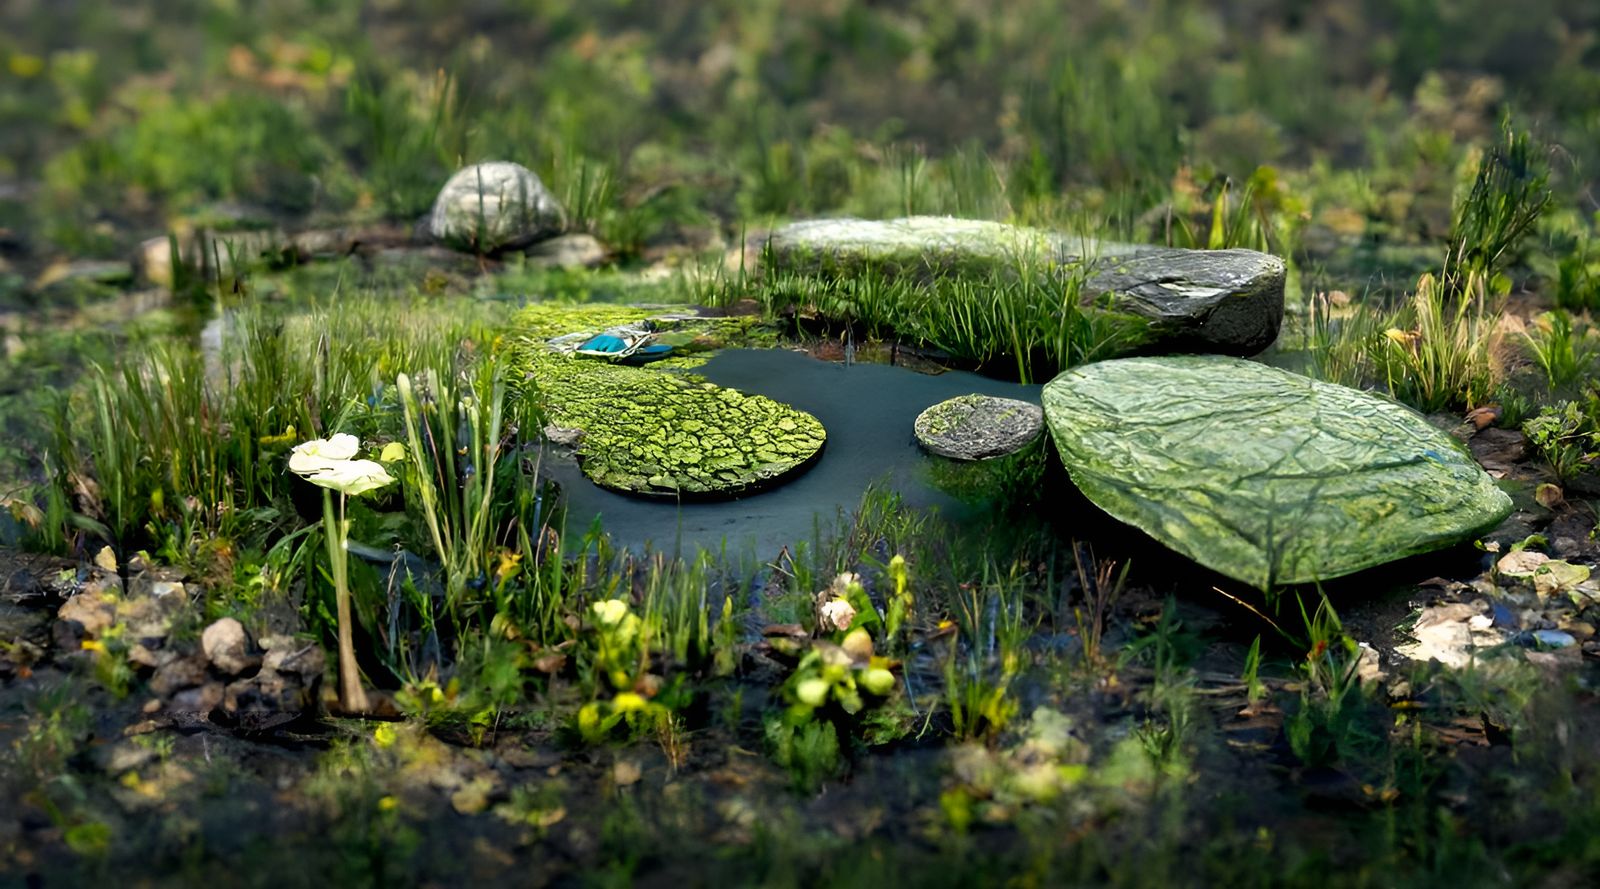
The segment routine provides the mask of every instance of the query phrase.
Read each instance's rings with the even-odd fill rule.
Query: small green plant
[[[904,556],[897,554],[890,560],[887,570],[893,590],[889,595],[884,624],[885,645],[892,651],[897,649],[900,643],[901,630],[911,616],[914,603],[914,597],[910,587],[909,570]]]
[[[1460,287],[1460,297],[1452,300],[1441,280],[1424,274],[1411,300],[1389,318],[1381,340],[1374,343],[1373,363],[1378,376],[1395,398],[1425,412],[1477,407],[1490,401],[1500,380],[1501,309],[1491,304],[1485,279],[1474,271]]]
[[[1111,613],[1122,594],[1131,563],[1123,563],[1119,572],[1115,560],[1096,560],[1091,548],[1088,553],[1088,560],[1092,570],[1086,570],[1081,546],[1074,541],[1072,548],[1083,601],[1072,609],[1086,664],[1094,668],[1103,664],[1102,642]]]
[[[1528,351],[1544,375],[1549,391],[1553,393],[1570,389],[1595,377],[1596,366],[1600,361],[1600,338],[1594,336],[1590,326],[1581,320],[1576,323],[1566,311],[1558,309],[1533,318],[1533,332],[1522,334]]]
[[[841,751],[844,743],[868,739],[874,733],[866,731],[871,715],[896,694],[897,682],[882,659],[873,657],[870,634],[862,626],[848,631],[842,646],[818,641],[802,656],[779,692],[787,707],[780,713],[767,718],[766,737],[775,759],[790,772],[798,789],[813,793],[822,781],[841,773],[844,765]]]
[[[1557,307],[1569,311],[1600,312],[1600,239],[1591,228],[1582,234],[1570,251],[1558,259],[1555,298]],[[1600,214],[1596,214],[1594,226],[1600,228]]]
[[[1247,706],[1254,709],[1267,698],[1267,689],[1260,677],[1261,655],[1261,638],[1258,634],[1253,641],[1247,653],[1241,675],[1241,680],[1245,686]]]
[[[625,726],[631,731],[646,729],[671,731],[673,712],[667,703],[675,699],[674,689],[666,688],[660,677],[649,672],[652,645],[659,632],[657,622],[641,618],[621,598],[592,602],[589,611],[588,632],[583,636],[581,673],[595,698],[578,710],[576,725],[579,735],[586,743],[597,744],[611,738],[619,727]]]
[[[1341,622],[1326,597],[1320,595],[1315,612],[1307,613],[1303,596],[1295,596],[1306,633],[1307,653],[1299,668],[1305,681],[1298,710],[1286,717],[1284,728],[1291,749],[1302,762],[1314,766],[1363,759],[1380,747],[1385,739],[1369,717],[1369,697],[1364,693],[1359,674],[1361,652],[1357,642],[1344,633]]]
[[[1565,482],[1590,469],[1600,458],[1600,423],[1597,419],[1600,398],[1592,394],[1584,404],[1568,400],[1544,407],[1522,427],[1529,440],[1550,463],[1557,476]]]
[[[982,582],[961,584],[955,597],[955,621],[959,629],[944,665],[945,701],[956,737],[963,739],[992,739],[1009,724],[1020,706],[1011,693],[1011,686],[1025,667],[1024,647],[1034,627],[1026,620],[1022,582],[1026,567],[1017,563],[1006,574],[986,562]]]

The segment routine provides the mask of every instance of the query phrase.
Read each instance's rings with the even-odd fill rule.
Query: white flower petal
[[[308,480],[317,485],[339,491],[348,495],[356,495],[383,487],[395,481],[379,462],[367,460],[332,461],[328,467],[307,476]]]
[[[347,460],[353,458],[359,450],[359,439],[350,433],[338,433],[327,439],[313,439],[293,447],[293,453],[332,460]]]

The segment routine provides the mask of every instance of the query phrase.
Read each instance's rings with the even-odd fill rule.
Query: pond
[[[975,510],[936,488],[929,477],[930,461],[913,438],[912,425],[917,414],[934,403],[972,392],[1037,402],[1040,387],[1000,381],[957,370],[934,375],[895,366],[821,361],[801,351],[782,349],[731,349],[717,354],[695,373],[718,385],[769,397],[813,414],[824,425],[829,439],[819,461],[798,477],[770,491],[732,501],[680,503],[627,496],[592,485],[570,458],[556,462],[550,469],[567,499],[567,534],[582,534],[598,516],[615,544],[639,551],[648,545],[658,551],[692,553],[697,548],[770,558],[784,546],[813,539],[818,521],[826,523],[855,508],[870,485],[881,484],[899,493],[912,508],[936,508],[952,522]]]

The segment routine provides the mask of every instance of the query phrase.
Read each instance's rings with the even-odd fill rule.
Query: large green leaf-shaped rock
[[[1495,526],[1511,512],[1511,501],[1457,443],[1408,408],[1377,396],[1243,360],[1212,355],[1115,359],[1068,370],[1045,386],[1042,397],[1048,427],[1074,483],[1101,509],[1214,570],[1261,588],[1326,580],[1407,556],[1454,544]]]

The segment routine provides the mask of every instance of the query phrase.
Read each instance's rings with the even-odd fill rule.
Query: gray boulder
[[[482,253],[523,246],[560,232],[566,223],[561,205],[532,171],[518,164],[507,162],[487,162],[466,167],[451,177],[438,195],[428,218],[428,232],[434,238],[451,246]]]
[[[201,643],[205,657],[214,669],[227,676],[236,676],[259,665],[261,659],[253,655],[247,633],[238,620],[226,616],[209,626],[202,632]]]
[[[914,431],[919,444],[930,453],[959,461],[975,461],[1013,454],[1038,441],[1044,429],[1044,414],[1039,406],[1020,400],[973,394],[956,397],[932,406],[922,412],[914,422]]]
[[[1042,399],[1050,433],[1075,484],[1097,506],[1201,564],[1261,589],[1327,580],[1407,556],[1456,544],[1493,528],[1511,512],[1512,502],[1455,440],[1404,406],[1381,397],[1244,360],[1212,356],[1172,356],[1104,361],[1067,370],[1044,387]]]
[[[1116,243],[1067,234],[985,221],[920,216],[884,221],[845,219],[812,220],[785,225],[766,236],[765,271],[836,275],[871,267],[895,276],[982,275],[1011,270],[1045,276],[1075,269],[1085,275],[1084,300],[1094,309],[1136,316],[1149,323],[1145,344],[1158,348],[1250,355],[1263,350],[1276,339],[1284,312],[1285,266],[1280,259],[1260,252],[1240,249],[1204,251]]]

